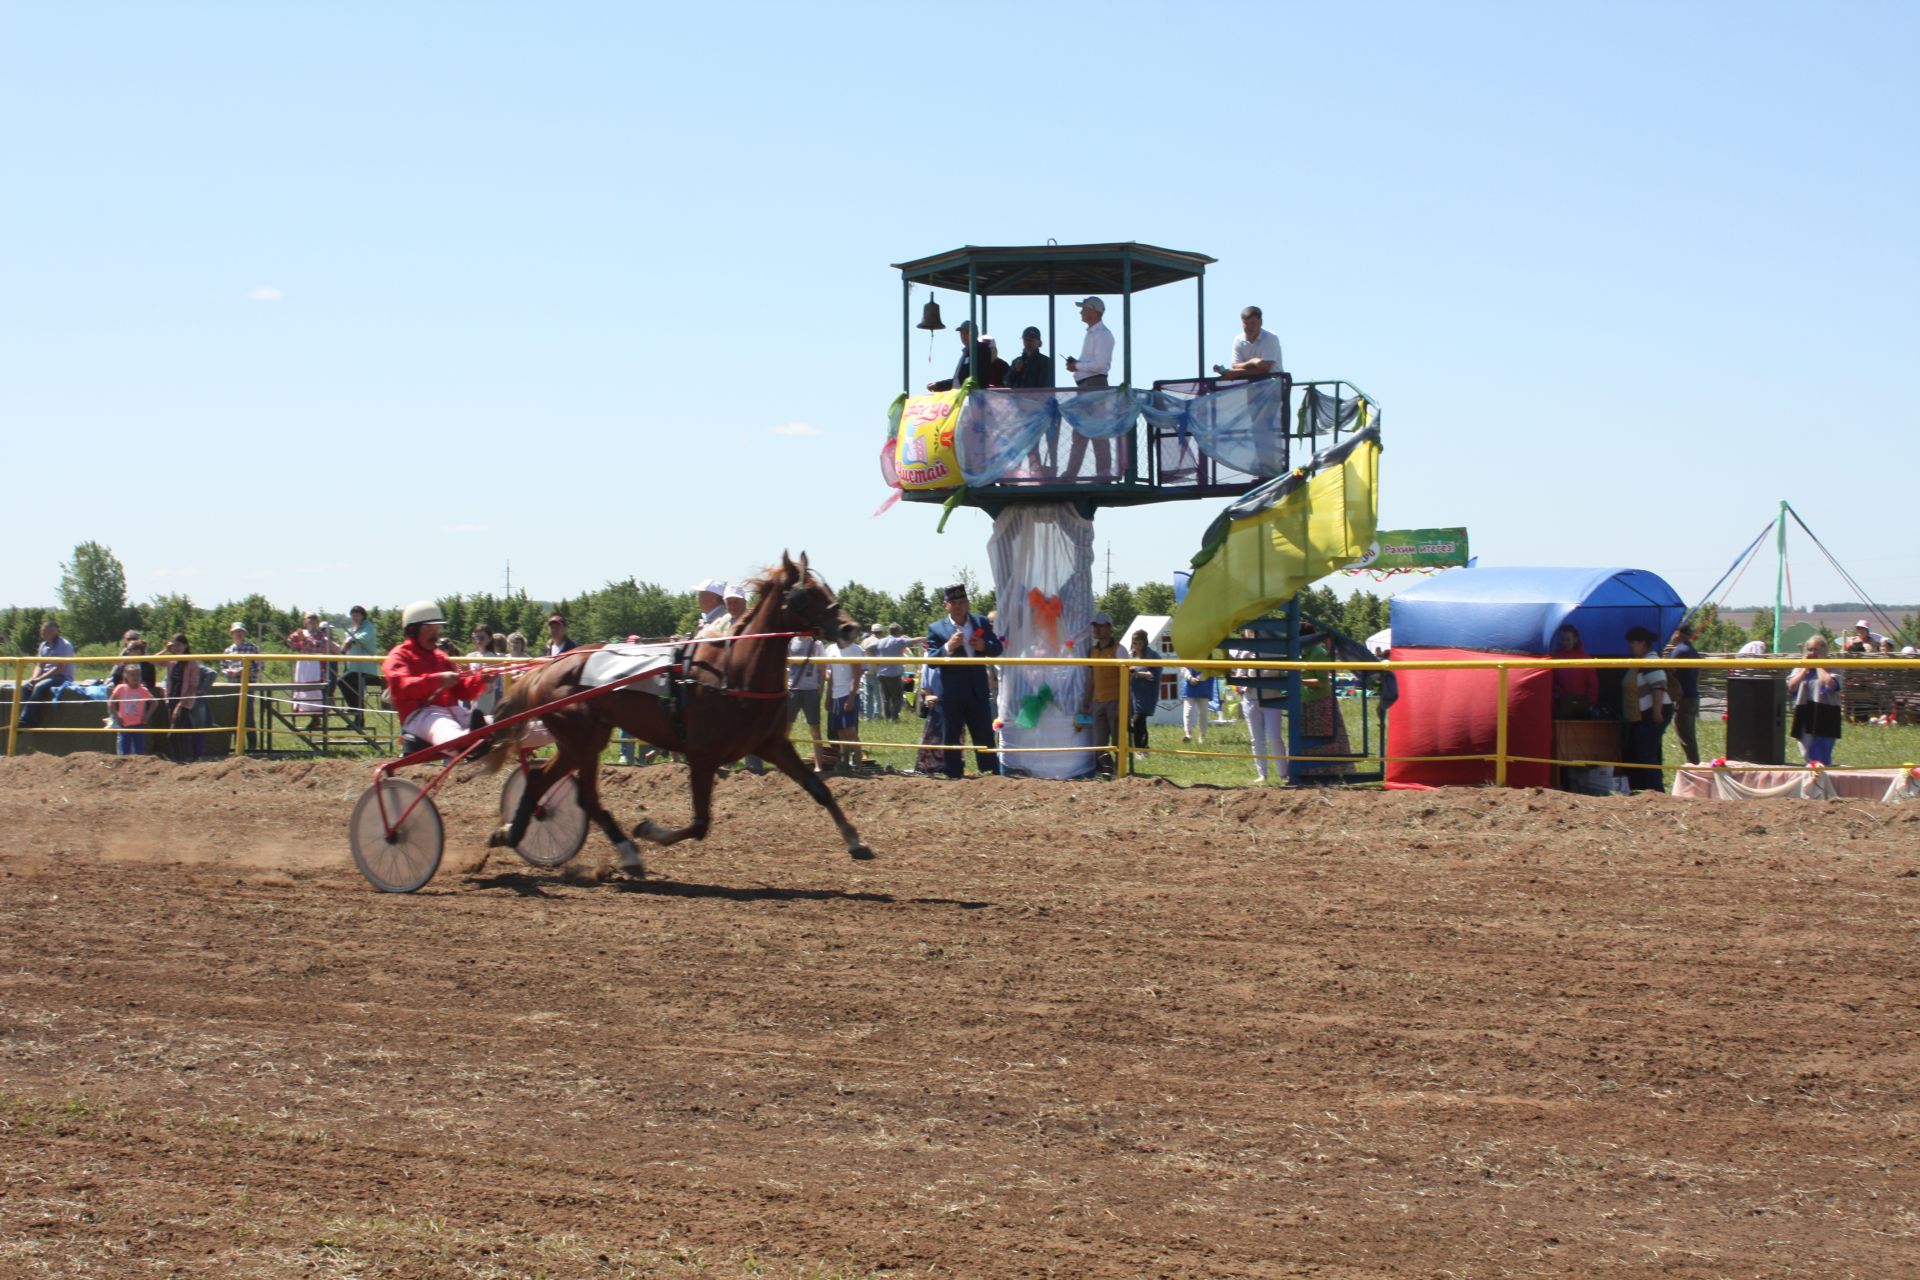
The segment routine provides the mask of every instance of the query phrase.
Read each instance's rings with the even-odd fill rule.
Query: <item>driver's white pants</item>
[[[469,732],[470,709],[458,706],[429,705],[418,709],[403,722],[403,732],[416,737],[432,746],[440,746]],[[536,721],[527,725],[519,740],[522,750],[533,750],[551,743],[553,739],[543,722]]]
[[[434,746],[441,745],[469,732],[467,709],[436,705],[427,705],[416,710],[403,723],[404,732]]]

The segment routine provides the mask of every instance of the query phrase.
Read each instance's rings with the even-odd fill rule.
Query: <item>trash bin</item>
[[[1780,671],[1752,672],[1729,672],[1727,683],[1726,757],[1730,760],[1756,764],[1781,765],[1786,763],[1785,748],[1787,721],[1787,703],[1785,673]]]

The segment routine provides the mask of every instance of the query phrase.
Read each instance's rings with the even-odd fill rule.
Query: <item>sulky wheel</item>
[[[516,852],[528,863],[545,868],[560,867],[574,857],[585,843],[589,818],[580,802],[575,775],[569,773],[552,785],[538,803]],[[501,795],[500,811],[503,822],[511,823],[527,787],[527,773],[516,769],[508,778]]]
[[[380,778],[361,795],[350,820],[350,836],[354,861],[365,878],[382,892],[411,893],[427,883],[438,868],[444,845],[444,829],[436,807],[417,784],[399,777]],[[390,834],[388,823],[397,824]]]

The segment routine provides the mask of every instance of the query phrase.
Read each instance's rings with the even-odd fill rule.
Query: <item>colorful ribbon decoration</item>
[[[1058,656],[1063,650],[1058,627],[1063,605],[1059,595],[1046,595],[1037,588],[1029,588],[1027,600],[1037,626],[1046,640],[1045,652],[1035,656]]]

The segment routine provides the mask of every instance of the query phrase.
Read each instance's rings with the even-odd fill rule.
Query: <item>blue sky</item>
[[[14,446],[0,602],[45,603],[75,542],[104,541],[125,561],[134,598],[183,591],[206,603],[250,592],[332,608],[502,585],[553,598],[631,575],[680,587],[805,547],[828,577],[888,588],[986,570],[987,518],[907,506],[870,519],[885,493],[873,463],[899,376],[899,282],[888,264],[962,245],[1138,240],[1210,254],[1208,333],[1221,359],[1240,304],[1262,304],[1297,377],[1348,377],[1385,406],[1382,526],[1466,525],[1485,563],[1623,564],[1657,570],[1695,601],[1786,497],[1880,601],[1920,602],[1909,516],[1915,410],[1896,373],[1915,366],[1916,12],[1906,4],[647,7],[389,3],[13,5],[1,44],[0,417]],[[1164,581],[1197,547],[1211,504],[1103,512],[1098,537],[1116,578]],[[1177,285],[1137,300],[1134,343],[1139,380],[1192,369],[1192,289]],[[1790,561],[1802,601],[1851,596],[1803,539]],[[915,379],[944,375],[956,348],[947,333],[914,346]],[[1771,568],[1738,590],[1734,603],[1770,596]]]

